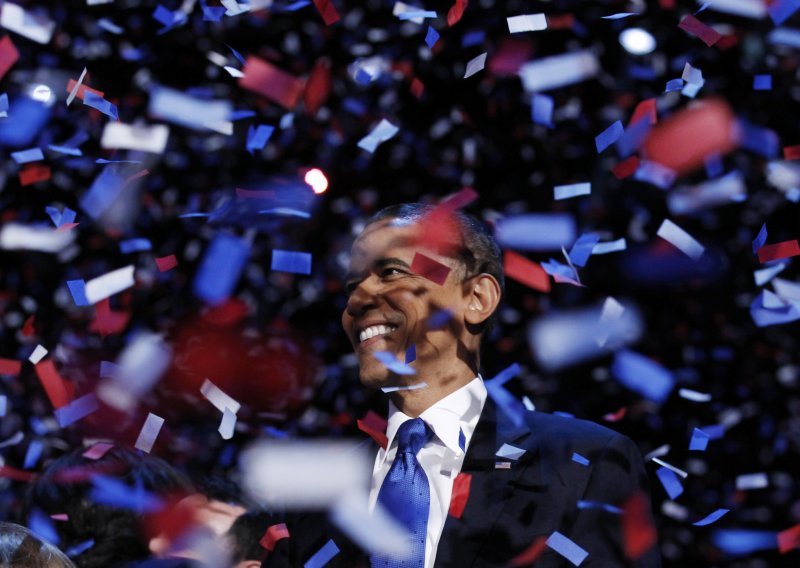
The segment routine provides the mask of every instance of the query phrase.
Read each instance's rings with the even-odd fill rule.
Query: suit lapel
[[[517,426],[488,397],[469,445],[461,471],[471,476],[469,495],[466,505],[460,518],[447,517],[437,551],[436,566],[466,566],[471,564],[478,555],[507,501],[512,495],[510,484],[524,468],[520,463],[512,462],[510,468],[497,468],[495,464],[501,460],[495,454],[504,443],[513,443],[531,434],[527,425]],[[535,457],[526,452],[525,461]]]

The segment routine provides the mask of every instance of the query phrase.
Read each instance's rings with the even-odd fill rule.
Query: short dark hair
[[[116,445],[95,461],[84,456],[85,449],[78,448],[51,462],[29,487],[25,499],[23,515],[27,518],[33,509],[40,509],[46,514],[67,513],[67,520],[54,524],[65,550],[91,540],[93,546],[73,557],[75,564],[82,568],[103,568],[146,558],[150,555],[147,539],[142,528],[143,515],[133,510],[96,503],[92,499],[93,480],[97,475],[111,476],[129,486],[138,486],[160,497],[191,493],[194,489],[187,476],[160,458],[125,447]]]
[[[266,551],[259,543],[269,527],[276,523],[275,517],[270,512],[263,510],[253,510],[240,515],[233,523],[227,534],[230,543],[232,562],[237,563],[246,560],[260,560]]]
[[[54,546],[39,539],[28,529],[14,523],[0,522],[0,565],[24,568],[75,568],[73,562],[60,550]]]
[[[505,282],[502,252],[491,231],[480,220],[460,210],[452,210],[450,214],[457,224],[460,240],[457,257],[464,267],[468,277],[484,273],[489,274],[495,278],[499,284],[502,298],[505,290]],[[371,216],[367,221],[365,227],[386,219],[395,219],[415,223],[430,215],[434,217],[440,206],[422,203],[404,203],[391,205],[380,210]],[[484,331],[488,331],[494,323],[496,315],[492,314],[486,323]]]

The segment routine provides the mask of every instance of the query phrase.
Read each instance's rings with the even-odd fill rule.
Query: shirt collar
[[[431,429],[439,440],[455,455],[460,456],[464,453],[459,444],[460,432],[464,433],[465,449],[468,445],[487,397],[487,390],[480,375],[470,382],[437,402],[432,406],[424,411],[420,416]],[[412,418],[400,411],[390,400],[386,434],[388,441],[387,450],[384,454],[384,459],[392,445],[398,430],[403,423]]]

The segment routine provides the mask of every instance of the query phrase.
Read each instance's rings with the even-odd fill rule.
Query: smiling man
[[[339,553],[326,565],[430,568],[434,566],[505,566],[522,554],[537,558],[535,566],[660,566],[641,456],[631,440],[594,423],[535,412],[507,413],[490,398],[479,371],[481,339],[490,327],[505,287],[501,253],[491,234],[475,219],[458,211],[442,214],[440,209],[420,203],[391,206],[374,215],[354,242],[346,284],[348,299],[341,321],[357,355],[361,382],[368,388],[389,392],[387,445],[376,450],[369,504],[387,510],[410,534],[406,558],[364,557],[341,535],[307,519],[288,527],[292,537],[280,542],[264,566],[302,565],[324,544],[332,539]],[[622,524],[640,529],[623,537]]]

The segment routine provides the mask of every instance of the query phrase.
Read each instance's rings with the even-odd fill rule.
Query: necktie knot
[[[429,431],[424,421],[420,417],[405,421],[398,430],[398,453],[410,452],[415,456],[428,440],[429,435]]]

